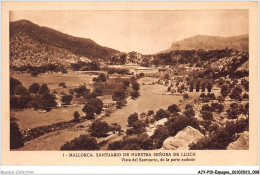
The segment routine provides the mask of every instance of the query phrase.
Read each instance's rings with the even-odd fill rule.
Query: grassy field
[[[51,73],[52,74],[49,73],[39,74],[38,77],[33,77],[28,73],[19,74],[16,72],[15,72],[10,75],[11,76],[17,79],[22,82],[23,86],[24,86],[27,88],[34,83],[38,83],[41,84],[46,83],[50,89],[62,89],[59,85],[60,82],[65,82],[68,87],[76,87],[80,85],[78,84],[82,84],[86,83],[87,84],[92,83],[93,76],[94,77],[96,77],[96,75],[80,74],[75,74],[71,72],[67,73],[69,74]]]
[[[26,129],[33,128],[40,126],[44,126],[63,121],[68,121],[73,119],[73,115],[74,111],[78,111],[81,115],[85,114],[82,112],[83,105],[76,107],[61,108],[53,109],[49,112],[45,113],[39,113],[39,112],[32,109],[27,109],[19,111],[13,112],[13,116],[14,115],[18,118],[18,122],[17,122],[22,130]]]
[[[127,126],[127,120],[128,116],[136,111],[139,115],[143,112],[147,112],[148,110],[152,110],[155,112],[162,108],[163,109],[167,109],[169,105],[178,103],[180,99],[184,99],[183,98],[182,96],[169,95],[166,93],[167,87],[163,85],[154,84],[152,85],[143,85],[143,83],[148,84],[153,82],[157,82],[159,80],[156,78],[152,78],[146,77],[139,80],[140,87],[140,96],[136,100],[132,100],[128,101],[127,105],[121,109],[118,109],[112,113],[109,117],[104,119],[104,120],[110,124],[115,122],[121,125],[121,126],[124,130]]]

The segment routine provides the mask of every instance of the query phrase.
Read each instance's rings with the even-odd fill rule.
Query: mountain
[[[198,35],[188,38],[184,39],[180,41],[174,42],[170,48],[164,51],[160,52],[161,53],[170,52],[168,51],[177,50],[197,50],[201,49],[210,50],[218,50],[227,48],[231,49],[231,48],[235,49],[239,51],[248,51],[249,39],[249,35],[247,34],[248,35],[244,35],[229,37],[210,36],[204,35]]]
[[[119,53],[119,51],[106,47],[101,46],[96,43],[90,39],[81,38],[68,35],[52,29],[46,27],[42,27],[35,24],[27,20],[18,20],[20,21],[10,22],[10,49],[11,61],[18,58],[12,58],[12,56],[17,56],[17,54],[24,54],[20,52],[33,52],[28,54],[23,58],[27,60],[30,55],[38,56],[32,51],[34,50],[39,53],[38,55],[43,56],[47,59],[52,56],[55,60],[55,55],[64,56],[64,60],[67,55],[74,57],[82,57],[92,59],[98,58],[103,59],[110,57],[116,53]]]

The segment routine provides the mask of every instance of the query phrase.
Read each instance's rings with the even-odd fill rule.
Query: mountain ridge
[[[197,50],[201,49],[210,50],[218,50],[227,48],[231,49],[232,48],[241,51],[248,51],[249,36],[250,35],[246,34],[245,35],[241,35],[228,37],[215,36],[203,35],[197,35],[174,42],[172,44],[169,48],[158,53],[164,53],[169,52],[173,50]]]

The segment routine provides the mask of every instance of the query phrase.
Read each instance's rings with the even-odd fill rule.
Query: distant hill
[[[106,47],[101,46],[96,43],[90,39],[87,39],[71,36],[49,28],[39,26],[27,20],[18,20],[20,21],[10,22],[10,39],[11,61],[18,58],[17,54],[24,54],[20,52],[29,52],[24,59],[29,60],[30,55],[44,57],[48,58],[51,57],[55,59],[56,55],[60,55],[60,58],[64,57],[64,60],[68,54],[73,57],[83,57],[87,58],[92,59],[98,58],[103,59],[110,57],[116,53],[119,53],[119,51]],[[37,53],[37,54],[33,52],[34,49]],[[13,60],[11,56],[15,56]],[[45,53],[45,56],[42,55]],[[19,48],[17,51],[17,47]]]
[[[192,37],[184,39],[180,41],[174,42],[170,48],[164,51],[160,52],[161,53],[170,52],[168,51],[177,50],[196,50],[200,49],[211,50],[218,50],[227,48],[231,49],[231,48],[235,49],[239,51],[248,51],[249,39],[249,35],[244,35],[229,37],[210,36],[204,35],[197,35]]]

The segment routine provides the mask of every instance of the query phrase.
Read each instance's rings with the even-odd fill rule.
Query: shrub
[[[206,97],[205,93],[204,93],[200,94],[201,99],[202,98],[205,98]]]
[[[149,110],[147,114],[149,116],[153,115],[154,113],[154,111],[153,110]]]
[[[63,150],[99,150],[99,147],[95,138],[90,136],[91,135],[80,135],[80,136],[66,143],[62,146],[61,147],[60,149]]]
[[[169,116],[170,116],[168,112],[162,109],[161,109],[157,111],[155,117],[156,120],[159,120],[163,118],[169,118]]]
[[[154,147],[158,149],[162,147],[164,140],[169,137],[169,133],[168,129],[164,126],[163,125],[159,125],[155,130],[154,134],[151,136],[151,140],[152,139],[154,143]]]
[[[33,93],[37,94],[40,88],[40,87],[39,83],[33,83],[29,88],[29,92],[32,93]]]
[[[229,89],[228,85],[223,85],[221,89],[221,94],[224,98],[225,97],[230,93],[230,87]]]
[[[124,90],[118,90],[114,92],[112,96],[112,100],[114,101],[118,101],[122,100],[126,98],[126,94],[125,94]]]
[[[116,102],[116,107],[120,109],[125,106],[126,106],[127,102],[126,100],[121,100]]]
[[[60,81],[59,86],[63,86],[61,87],[66,88],[67,87],[65,83],[66,82],[61,82]]]
[[[107,133],[108,131],[109,133],[110,128],[108,124],[105,122],[100,121],[102,120],[97,120],[93,122],[89,129],[89,133],[90,132],[92,136],[97,137],[105,137]]]
[[[140,86],[138,82],[137,81],[133,81],[132,84],[132,89],[136,91],[140,90]]]
[[[74,89],[75,94],[76,92],[76,97],[80,97],[83,96],[83,97],[89,93],[90,93],[90,89],[87,89],[85,85],[80,85],[79,87]]]
[[[61,99],[62,103],[64,103],[66,105],[70,105],[71,99],[72,101],[73,96],[71,95],[64,94]]]
[[[110,131],[111,131],[115,134],[117,132],[121,133],[121,126],[117,123],[112,123],[110,126]]]
[[[108,145],[108,150],[122,150],[124,145],[123,146],[123,141],[115,141],[111,143]]]
[[[132,91],[130,95],[131,95],[132,99],[135,99],[140,96],[139,92],[137,91]]]
[[[50,93],[50,91],[47,85],[48,84],[42,84],[40,88],[39,89],[39,94],[43,94]]]
[[[74,121],[79,122],[80,116],[79,112],[77,111],[75,111],[73,115],[74,119]]]
[[[179,107],[175,104],[168,106],[168,111],[172,113],[172,114],[176,114],[177,112],[181,112],[180,111]]]
[[[213,115],[211,111],[202,111],[202,118],[205,120],[212,120],[213,119]]]
[[[86,105],[83,107],[82,111],[87,114],[94,115],[96,112],[96,114],[100,114],[102,110],[103,106],[103,102],[99,99],[98,98],[94,98],[89,100],[88,100]]]
[[[11,121],[13,122],[10,122],[10,149],[14,149],[19,148],[24,146],[24,140],[21,132],[20,131],[19,125],[15,122]]]
[[[178,132],[182,130],[188,126],[190,126],[196,129],[200,130],[199,124],[196,118],[192,117],[180,116],[176,116],[178,117],[173,117],[168,120],[165,124],[165,125],[167,128],[169,132],[170,136],[175,136]]]
[[[194,112],[193,108],[189,109],[186,109],[183,113],[184,115],[188,117],[192,117],[195,116],[195,110]]]
[[[146,126],[145,122],[138,120],[136,121],[132,124],[132,128],[127,130],[127,135],[137,134],[141,134],[145,132],[145,128]]]
[[[138,121],[138,113],[135,113],[131,114],[128,118],[128,125],[131,126],[132,126],[134,122]]]
[[[200,111],[213,111],[213,108],[207,104],[205,104],[202,106],[202,110]]]
[[[183,96],[184,99],[189,99],[189,96],[186,92]]]

